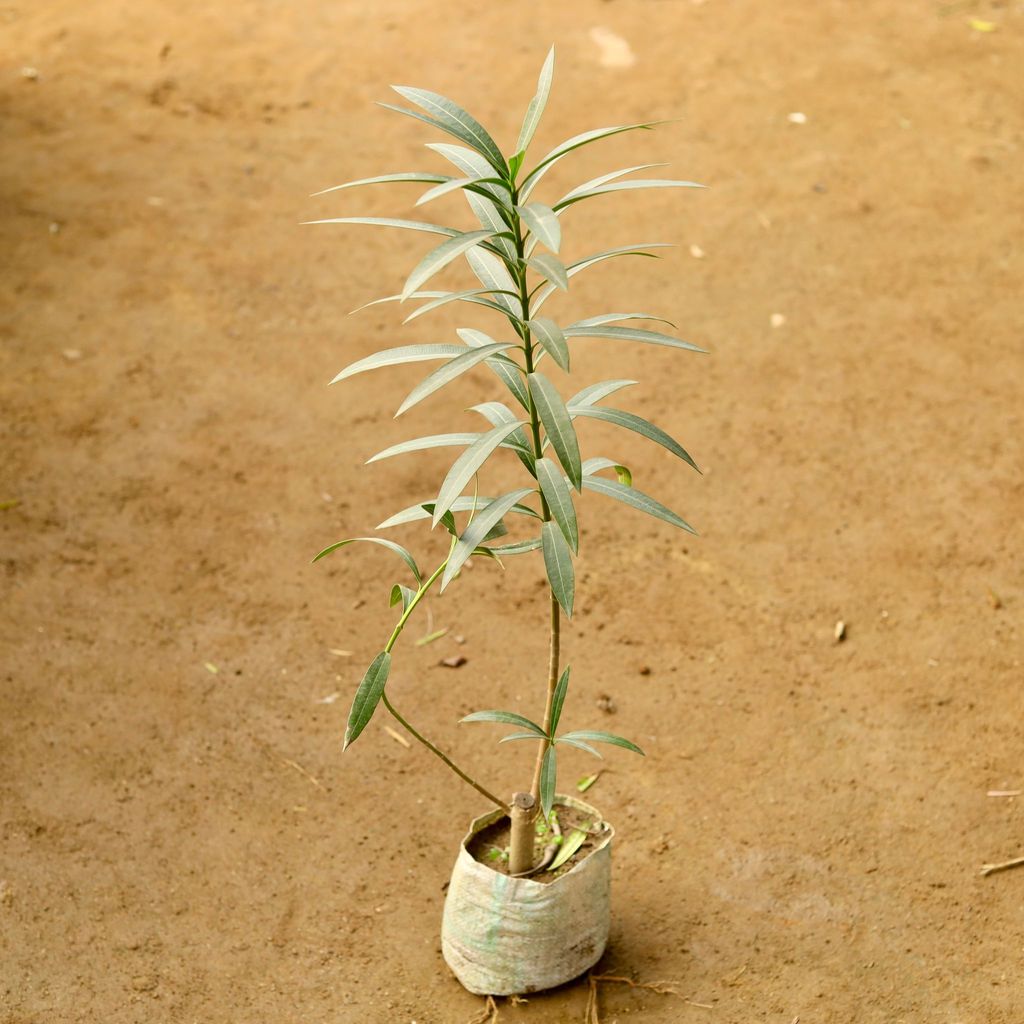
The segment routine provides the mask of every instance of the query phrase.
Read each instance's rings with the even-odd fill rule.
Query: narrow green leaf
[[[508,174],[508,168],[500,149],[480,123],[453,101],[439,94],[413,87],[391,86],[394,90],[405,99],[425,110],[438,126],[485,156],[490,164],[504,176]]]
[[[441,183],[451,180],[450,176],[419,172],[404,172],[381,175],[349,182],[313,193],[310,197],[315,197],[336,191],[371,184],[398,182]]]
[[[544,204],[535,202],[515,207],[516,211],[529,228],[531,232],[541,243],[554,252],[558,252],[561,244],[561,228],[555,212]]]
[[[592,405],[613,393],[625,387],[637,384],[637,381],[622,379],[617,379],[595,383],[586,387],[568,400],[567,407],[571,414],[579,408]]]
[[[566,292],[569,286],[567,269],[557,257],[550,253],[542,253],[531,257],[527,261],[527,265],[538,273],[554,287]]]
[[[524,153],[515,153],[509,160],[510,175],[513,182],[514,182],[521,168],[525,155]]]
[[[532,732],[521,732],[506,735],[499,740],[499,743],[521,740],[536,740],[545,738]]]
[[[418,584],[422,582],[422,576],[415,560],[410,552],[403,546],[384,538],[370,537],[357,537],[340,541],[330,545],[321,551],[312,559],[313,564],[334,551],[357,542],[369,542],[387,548],[399,556],[409,567]]]
[[[579,850],[587,838],[587,833],[575,828],[562,843],[556,856],[547,870],[552,872],[556,871],[571,859],[574,854]]]
[[[432,500],[413,505],[397,513],[378,525],[377,529],[384,529],[432,517],[433,504]],[[476,499],[476,505],[472,496],[464,496],[452,505],[451,511],[455,513],[470,511],[475,507],[480,508],[495,501],[494,498],[481,496]],[[518,503],[518,498],[507,511],[540,520],[540,516],[535,510]],[[537,493],[528,489],[516,493],[522,496]],[[486,533],[485,530],[477,542],[481,541]]]
[[[520,426],[510,434],[504,446],[513,448],[520,460],[532,475],[534,473],[534,454],[528,438],[524,430]],[[472,406],[471,410],[479,413],[495,426],[500,424],[518,422],[517,417],[501,402],[487,402]]]
[[[478,152],[472,149],[447,143],[427,143],[426,147],[447,159],[466,177],[475,177],[481,179],[482,190],[490,195],[495,203],[509,209],[510,188],[507,182],[487,181],[495,173],[487,159]]]
[[[365,217],[344,217],[340,218],[329,218],[303,222],[303,226],[317,224],[354,224],[392,227],[444,235],[454,238],[459,236],[463,233],[456,229],[444,227],[430,223],[391,218]]]
[[[555,747],[552,743],[546,750],[542,764],[540,783],[540,791],[542,812],[546,821],[549,817],[552,810],[556,789],[557,777],[557,759]]]
[[[503,441],[520,425],[521,421],[501,424],[482,435],[462,453],[454,463],[442,483],[433,516],[433,525],[436,526],[442,515],[460,495],[463,489],[472,479],[486,460]]]
[[[498,710],[485,710],[472,713],[462,718],[460,723],[475,722],[487,722],[514,725],[527,730],[535,737],[545,739],[546,735],[542,727],[529,719],[517,713]]]
[[[350,364],[337,374],[329,384],[333,384],[362,372],[388,366],[439,359],[446,359],[460,355],[465,351],[462,347],[452,344],[420,344],[400,347],[381,351]]]
[[[554,208],[556,212],[585,199],[622,191],[656,188],[682,187],[687,188],[706,188],[706,186],[690,181],[651,179],[635,179],[631,180],[605,184],[587,191],[582,191],[564,199],[557,203]]]
[[[471,445],[483,435],[468,432],[426,436],[397,444],[381,451],[367,460],[368,464],[399,455],[419,451],[447,447],[465,447]],[[523,446],[527,443],[523,434],[521,443],[515,431],[509,441],[500,445],[514,450],[519,454],[526,450]]]
[[[489,550],[502,557],[527,553],[536,550],[541,547],[541,540],[538,538],[531,539],[493,547]]]
[[[574,552],[578,552],[578,527],[570,490],[562,473],[551,460],[544,458],[536,460],[535,467],[537,479],[549,509],[564,537]]]
[[[559,737],[556,742],[562,744],[566,744],[591,754],[599,759],[604,759],[598,750],[589,744],[581,740],[574,738]]]
[[[570,667],[566,666],[559,679],[553,696],[550,728],[549,732],[552,739],[556,732],[570,679]]]
[[[523,408],[529,410],[529,397],[526,383],[523,377],[523,371],[519,364],[510,359],[490,358],[485,363],[501,380]],[[493,338],[480,331],[467,328],[460,328],[455,332],[469,346],[477,348],[496,343]]]
[[[533,334],[560,368],[568,373],[570,369],[570,357],[569,350],[565,337],[560,329],[554,321],[545,317],[538,317],[529,321],[529,326]]]
[[[581,462],[578,441],[568,412],[562,399],[554,385],[541,374],[536,372],[529,375],[528,384],[537,412],[559,460],[576,489],[581,490]]]
[[[409,588],[397,583],[392,586],[389,602],[391,608],[401,601],[403,608],[403,612],[407,610],[415,597],[415,592]]]
[[[453,191],[465,189],[467,185],[478,183],[481,179],[477,175],[455,179],[448,179],[423,193],[417,200],[415,205],[420,206]]]
[[[583,479],[584,487],[617,500],[693,534],[698,533],[695,529],[666,507],[649,496],[627,485],[591,475]]]
[[[620,256],[632,255],[658,259],[656,255],[644,250],[661,247],[671,247],[670,243],[650,243],[645,245],[621,247],[599,253],[569,265],[566,269],[567,279],[598,263]],[[543,287],[532,304],[532,311],[535,315],[541,306],[555,290],[556,285],[550,284]]]
[[[675,327],[676,325],[668,320],[648,313],[638,312],[614,313],[604,314],[584,319],[568,325],[572,328],[581,328],[604,325],[610,323],[627,320],[633,320],[637,319],[657,321]]]
[[[631,340],[707,354],[707,350],[659,332],[630,328],[597,326],[566,328],[564,334],[568,337],[583,337],[622,340]]]
[[[617,409],[600,406],[574,406],[571,402],[568,407],[571,414],[592,418],[612,423],[642,435],[662,446],[700,472],[695,462],[682,446],[664,431],[648,421],[632,413]]]
[[[371,719],[383,693],[390,672],[391,656],[389,652],[381,652],[376,657],[367,670],[360,683],[351,707],[343,744],[343,751],[355,741]]]
[[[407,298],[436,273],[463,253],[493,236],[493,232],[485,230],[464,233],[447,240],[426,254],[407,279],[402,291],[403,301]]]
[[[407,324],[428,312],[452,302],[463,301],[472,301],[477,304],[489,307],[504,315],[505,310],[497,301],[482,297],[491,295],[490,289],[478,289],[458,292],[447,292],[441,293],[430,301],[419,307],[406,317],[402,324]],[[417,297],[423,293],[416,292],[411,298]]]
[[[518,293],[518,287],[505,265],[499,258],[478,248],[472,248],[465,255],[472,271],[481,283],[495,294],[496,301],[507,309],[514,319],[519,320],[523,312],[520,301],[511,297],[508,293]]]
[[[528,107],[516,145],[515,150],[518,161],[513,170],[513,174],[518,170],[524,155],[534,135],[546,105],[550,91],[553,75],[555,50],[552,46],[541,69],[536,93]]]
[[[443,627],[443,628],[433,631],[420,638],[415,641],[415,646],[425,646],[445,636],[450,631],[450,627]]]
[[[567,616],[571,618],[574,599],[575,580],[571,553],[562,534],[557,525],[551,522],[545,522],[542,527],[541,539],[546,572],[553,593]]]
[[[437,369],[421,382],[405,399],[396,414],[397,417],[460,375],[491,356],[514,346],[507,343],[497,343],[468,351],[460,349],[460,354]]]
[[[635,744],[619,736],[602,731],[590,730],[576,730],[559,737],[559,741],[575,740],[604,743],[618,746],[639,754],[644,755],[643,751]]]
[[[518,504],[522,498],[534,493],[531,489],[527,488],[511,492],[490,502],[480,510],[459,539],[448,559],[447,565],[441,581],[440,590],[443,591],[459,571],[466,560],[483,540],[493,526],[498,522],[511,510],[521,508]],[[527,510],[527,514],[536,515],[532,510]]]
[[[600,771],[584,777],[579,780],[576,785],[577,790],[581,793],[583,793],[593,786],[600,777],[601,771]]]
[[[632,475],[628,467],[617,463],[610,459],[602,457],[596,457],[585,460],[582,469],[584,478],[606,468],[611,468],[615,470],[618,481],[625,486],[632,486]]]
[[[648,122],[593,130],[577,135],[562,143],[547,154],[530,173],[524,181],[520,190],[520,197],[526,199],[541,178],[557,162],[576,149],[595,141],[610,137],[627,131],[652,128],[657,122]]]
[[[603,174],[580,185],[573,189],[558,201],[563,202],[582,192],[587,192],[617,178],[627,174],[656,167],[667,166],[667,163],[650,163],[621,169]]]

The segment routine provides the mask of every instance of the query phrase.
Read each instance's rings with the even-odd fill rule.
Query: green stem
[[[544,718],[544,728],[549,738],[540,744],[536,759],[531,792],[535,800],[535,806],[540,809],[540,782],[545,754],[550,743],[551,724],[554,696],[559,675],[560,653],[560,607],[549,584],[550,614],[549,641],[549,673]],[[520,219],[517,214],[513,225],[517,257],[516,280],[519,287],[522,320],[524,324],[530,321],[530,296],[527,288],[523,238]],[[539,459],[543,457],[539,418],[531,393],[529,399],[529,410],[535,457]],[[528,375],[534,372],[532,339],[528,326],[524,332],[526,371]],[[541,490],[542,519],[546,522],[551,521],[551,512]],[[518,191],[513,193],[513,208],[518,201]]]
[[[498,798],[456,765],[448,756],[419,732],[396,710],[385,692],[382,696],[382,701],[389,712],[411,735],[445,763],[451,770],[485,797],[505,812],[510,813],[509,805]],[[433,584],[442,574],[448,563],[447,557],[426,581],[422,583],[397,623],[384,649],[387,653],[391,652],[412,612]]]

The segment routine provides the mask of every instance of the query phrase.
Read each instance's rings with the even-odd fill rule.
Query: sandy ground
[[[644,761],[622,753],[588,795],[616,825],[614,927],[603,969],[673,983],[688,1000],[610,987],[601,996],[605,1022],[994,1024],[1024,1020],[1024,870],[980,878],[980,864],[1022,854],[1020,801],[987,793],[1021,788],[1024,501],[1021,309],[1022,8],[1017,2],[590,2],[506,5],[308,3],[6,2],[0,5],[2,286],[2,688],[0,692],[0,1022],[213,1022],[463,1024],[482,1006],[449,976],[438,951],[442,892],[464,825],[483,805],[424,753],[399,746],[377,722],[344,758],[339,744],[351,691],[387,633],[392,561],[371,548],[308,564],[321,545],[358,533],[437,487],[450,454],[360,468],[370,452],[417,433],[470,428],[465,406],[499,392],[481,372],[395,424],[390,413],[418,376],[414,367],[341,389],[323,386],[343,364],[384,345],[448,339],[456,313],[402,327],[394,306],[343,314],[398,286],[429,240],[360,228],[300,228],[299,221],[356,212],[411,216],[416,189],[307,198],[311,192],[358,176],[435,164],[419,147],[431,130],[375,108],[393,81],[425,86],[461,99],[510,146],[549,42],[559,46],[555,90],[535,152],[587,128],[656,117],[681,119],[653,133],[610,140],[562,163],[538,199],[611,168],[661,159],[712,190],[603,198],[565,217],[570,256],[640,240],[680,243],[663,262],[621,262],[583,276],[552,312],[565,320],[617,308],[654,308],[713,351],[709,358],[591,340],[576,350],[582,380],[631,375],[643,382],[621,400],[678,436],[706,470],[701,479],[643,440],[588,424],[584,446],[628,460],[640,485],[700,527],[699,540],[586,497],[577,615],[569,635],[576,726],[615,728],[648,748]],[[541,567],[531,558],[500,572],[479,564],[430,611],[467,642],[401,647],[390,692],[419,724],[503,793],[523,784],[531,752],[497,747],[494,729],[454,725],[461,713],[492,704],[539,714],[545,646]],[[501,1010],[501,1022],[582,1022],[585,981]],[[400,533],[429,562],[443,541],[413,529]],[[566,781],[591,769],[583,753],[563,759]],[[460,651],[469,662],[455,671],[436,662]]]

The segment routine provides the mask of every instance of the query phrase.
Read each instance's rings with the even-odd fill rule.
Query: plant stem
[[[447,755],[415,729],[394,707],[385,692],[382,696],[382,701],[389,712],[412,736],[438,757],[456,774],[490,801],[507,813],[511,812],[509,805],[494,795],[457,766]],[[414,609],[433,584],[442,574],[448,563],[447,557],[431,575],[422,583],[397,623],[385,647],[385,651],[390,653]]]
[[[559,675],[560,659],[560,620],[561,610],[554,593],[549,583],[550,615],[549,664],[548,683],[544,719],[544,728],[549,738],[540,744],[537,754],[531,791],[535,801],[535,816],[541,807],[540,794],[540,782],[543,764],[547,748],[552,741],[550,735],[554,695]],[[513,226],[517,258],[516,279],[519,287],[522,321],[527,325],[530,319],[530,297],[527,289],[523,238],[520,218],[516,213]],[[538,460],[543,457],[539,418],[531,393],[529,399],[529,409],[535,456]],[[526,369],[528,375],[534,371],[532,339],[528,325],[523,333]],[[551,521],[551,512],[541,490],[542,519],[546,522]],[[513,208],[518,201],[518,190],[512,196]]]
[[[396,709],[384,692],[382,696],[382,701],[389,712],[410,734],[439,758],[456,774],[486,798],[506,813],[510,813],[509,805],[490,792],[461,769],[444,753],[415,729]]]

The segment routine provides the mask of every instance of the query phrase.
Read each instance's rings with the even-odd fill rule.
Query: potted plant
[[[657,443],[696,470],[692,457],[668,434],[639,416],[602,403],[634,380],[617,379],[591,383],[563,398],[576,338],[595,338],[704,351],[661,331],[627,325],[631,320],[666,321],[647,313],[603,313],[563,326],[540,310],[579,273],[614,256],[651,255],[655,245],[625,245],[567,263],[561,261],[562,213],[582,201],[634,188],[697,187],[694,182],[626,177],[652,164],[613,171],[578,186],[548,206],[534,198],[536,188],[553,165],[584,145],[628,131],[652,128],[653,122],[586,131],[554,148],[528,171],[524,159],[548,98],[554,65],[554,50],[547,56],[512,155],[507,158],[481,124],[452,100],[418,88],[393,87],[412,107],[381,105],[426,123],[457,141],[427,144],[454,166],[458,174],[392,173],[325,189],[407,181],[429,185],[416,205],[459,190],[480,224],[468,231],[414,220],[341,216],[311,223],[365,224],[432,233],[444,238],[416,264],[400,292],[376,302],[422,301],[405,322],[454,302],[474,305],[503,320],[501,340],[474,327],[458,328],[455,343],[396,346],[359,359],[338,372],[332,384],[378,368],[431,360],[441,363],[413,389],[395,414],[399,416],[476,366],[488,368],[508,393],[508,402],[485,401],[469,410],[486,422],[486,429],[432,434],[390,446],[372,457],[371,462],[444,447],[462,448],[434,495],[387,518],[378,530],[419,521],[448,531],[447,555],[430,571],[423,570],[408,549],[380,535],[341,540],[318,553],[316,560],[358,540],[383,546],[403,560],[409,583],[395,583],[389,594],[398,620],[356,689],[344,735],[345,750],[358,739],[380,706],[495,808],[473,822],[462,842],[446,900],[442,932],[443,955],[462,983],[473,992],[497,995],[534,991],[566,982],[598,962],[608,935],[611,828],[595,808],[557,792],[557,752],[570,746],[600,757],[600,743],[643,753],[631,740],[586,726],[564,730],[571,669],[561,661],[561,620],[573,613],[579,528],[574,496],[588,490],[692,533],[692,528],[669,508],[633,487],[632,474],[621,462],[601,456],[583,457],[574,423],[590,418],[620,426]],[[538,551],[548,582],[545,598],[550,625],[550,653],[534,719],[501,708],[476,711],[461,721],[505,724],[516,730],[501,739],[537,745],[533,777],[507,801],[480,783],[409,722],[388,697],[387,683],[397,642],[429,590],[448,588],[471,557],[503,562]],[[478,493],[477,476],[494,459],[518,459],[523,485],[492,497]],[[425,290],[435,274],[462,257],[480,286],[456,291]]]

